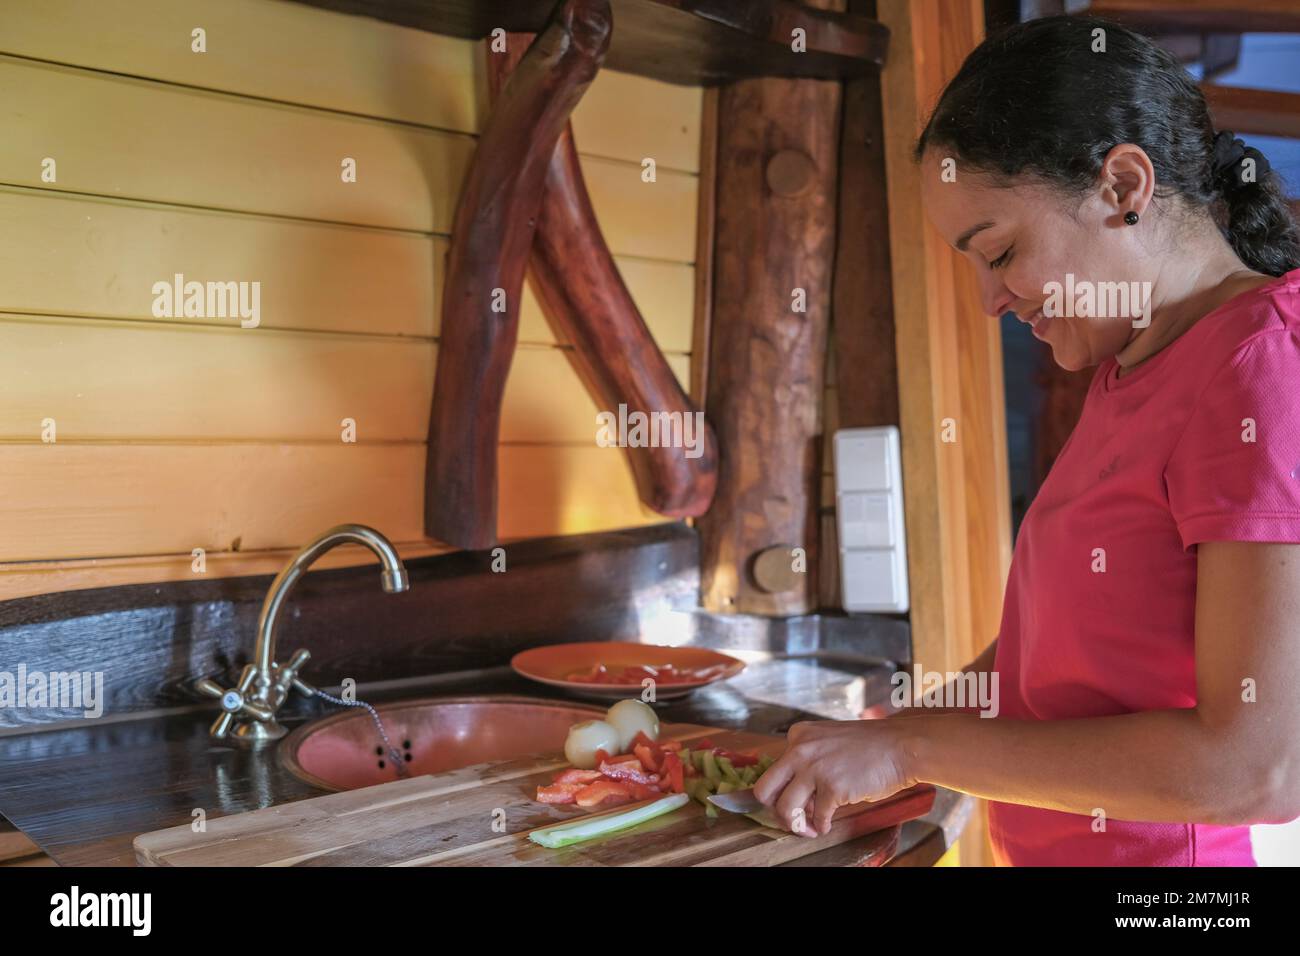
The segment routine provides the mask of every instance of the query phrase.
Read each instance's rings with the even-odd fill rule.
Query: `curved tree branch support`
[[[599,409],[618,415],[622,405],[630,416],[639,412],[661,425],[659,446],[626,448],[641,502],[657,513],[674,518],[702,515],[708,508],[716,486],[718,462],[714,434],[680,385],[654,339],[624,283],[601,232],[586,187],[570,125],[561,134],[551,158],[530,261],[532,284],[548,321],[559,337],[575,346],[567,355]],[[493,56],[489,63],[490,88],[497,91],[521,54]],[[513,34],[509,48],[519,51]],[[667,432],[672,441],[661,441]]]
[[[520,296],[550,160],[570,114],[596,74],[608,48],[612,24],[607,0],[565,0],[537,41],[530,46],[497,101],[483,131],[458,204],[449,254],[427,455],[425,487],[425,530],[430,536],[461,548],[482,549],[496,543],[497,449],[502,396],[517,336]]]

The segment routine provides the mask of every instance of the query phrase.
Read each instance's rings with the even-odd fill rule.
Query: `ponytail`
[[[1285,196],[1265,157],[1256,148],[1247,146],[1230,132],[1220,130],[1214,138],[1210,174],[1215,190],[1221,198],[1226,215],[1225,236],[1240,259],[1253,270],[1277,277],[1300,266],[1300,233]]]

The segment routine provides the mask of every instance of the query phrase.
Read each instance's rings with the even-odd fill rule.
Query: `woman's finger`
[[[777,802],[787,785],[797,772],[798,764],[792,754],[792,747],[788,749],[764,772],[752,789],[754,797],[766,806],[771,807]]]
[[[824,786],[819,786],[815,792],[814,825],[819,836],[830,831],[834,814],[841,804],[830,790]]]
[[[802,810],[802,817],[803,825],[800,830],[796,831],[802,836],[809,838],[816,838],[821,835],[819,828],[814,824],[817,798],[815,791],[814,794],[807,802]]]
[[[810,777],[800,775],[794,778],[785,788],[772,809],[775,815],[782,825],[794,832],[806,830],[809,823],[805,813],[805,807],[812,797],[814,788]]]

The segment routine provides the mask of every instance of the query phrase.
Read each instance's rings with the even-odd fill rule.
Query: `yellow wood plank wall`
[[[205,549],[208,575],[268,573],[310,535],[342,520],[374,524],[412,557],[441,549],[421,533],[424,448],[436,355],[444,260],[458,191],[487,110],[482,45],[272,0],[6,0],[0,43],[0,567],[0,599],[68,588],[190,577],[193,549]],[[600,74],[574,116],[575,133],[599,221],[630,289],[681,381],[688,381],[694,317],[696,208],[702,92],[608,71]],[[501,430],[500,530],[507,539],[623,527],[663,520],[640,506],[622,452],[595,446],[595,410],[530,293],[526,293]],[[260,323],[243,329],[238,318],[156,317],[153,286],[178,274],[187,281],[260,283]],[[356,160],[357,182],[342,181],[344,158]],[[355,420],[356,442],[343,442],[343,419]],[[641,176],[646,158],[656,161],[655,182]],[[203,29],[206,53],[193,50],[196,29]],[[332,564],[364,559],[344,550]]]

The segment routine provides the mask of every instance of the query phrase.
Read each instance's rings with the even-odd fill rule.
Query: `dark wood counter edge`
[[[861,75],[877,70],[885,60],[890,31],[875,19],[851,13],[822,10],[789,0],[611,0],[614,30],[606,67],[681,85],[712,86],[747,77],[771,76],[833,79]],[[538,33],[556,4],[556,0],[514,0],[508,5],[472,0],[294,0],[298,3],[465,39],[481,39],[497,28],[510,32]],[[792,30],[805,30],[805,51],[792,50]]]
[[[61,866],[134,866],[132,840],[140,833],[191,822],[196,808],[212,817],[247,811],[321,794],[283,768],[273,751],[258,753],[211,745],[206,735],[209,714],[175,714],[123,722],[0,738],[0,812]],[[685,700],[663,705],[663,720],[702,723],[778,733],[799,719],[817,719],[811,713],[746,699],[725,684],[700,691]],[[550,693],[502,668],[471,675],[447,675],[436,685],[438,695],[506,693],[548,697]],[[967,798],[941,789],[927,821],[949,832],[958,821],[944,848],[957,838]],[[905,827],[895,854],[900,857],[931,831]],[[306,701],[299,715],[285,720],[291,727],[332,710]],[[410,685],[365,695],[374,702],[415,696]]]
[[[282,618],[278,650],[281,660],[301,646],[312,651],[304,679],[333,687],[348,677],[363,685],[402,675],[428,675],[500,666],[519,650],[560,641],[637,640],[644,626],[644,608],[693,609],[698,593],[698,547],[694,530],[679,522],[630,529],[506,543],[501,553],[463,551],[406,561],[412,588],[394,596],[381,592],[377,564],[311,572],[297,585]],[[102,674],[104,718],[116,719],[199,704],[192,681],[207,675],[229,687],[253,652],[258,616],[272,575],[209,579],[197,574],[193,580],[54,593],[0,602],[0,671],[13,671],[24,662],[28,671]],[[0,706],[0,735],[81,718],[68,709]]]
[[[521,649],[565,641],[654,640],[646,635],[673,633],[673,641],[700,644],[725,652],[760,651],[779,656],[851,660],[862,666],[910,659],[910,630],[906,619],[881,615],[820,614],[783,618],[698,613],[698,548],[694,530],[677,523],[628,530],[507,544],[504,573],[494,573],[491,555],[462,552],[406,562],[413,588],[403,595],[384,595],[378,586],[374,565],[309,573],[294,591],[281,628],[280,657],[304,646],[313,653],[303,677],[326,688],[351,678],[359,685],[389,684],[397,674],[410,681],[435,680],[434,676],[502,666]],[[231,682],[252,654],[258,613],[271,576],[107,588],[43,595],[0,603],[0,671],[13,671],[24,661],[28,671],[103,673],[103,724],[209,707],[191,688],[200,675]],[[78,711],[29,707],[0,707],[0,737],[84,724]]]

